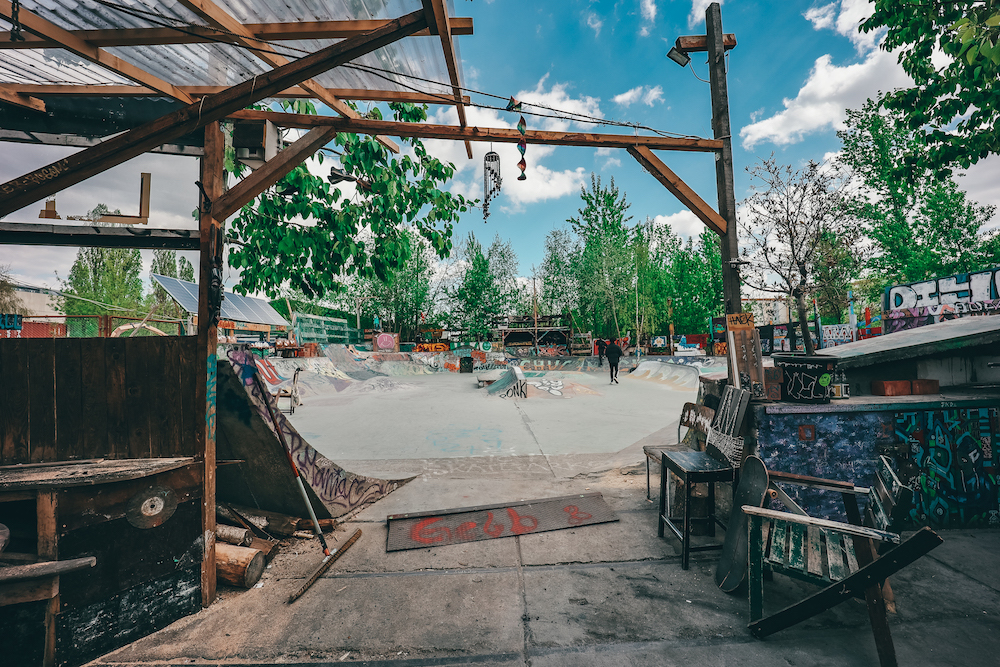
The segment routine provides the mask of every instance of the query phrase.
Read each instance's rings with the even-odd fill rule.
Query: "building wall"
[[[1000,527],[998,472],[1000,464],[996,443],[999,420],[996,401],[985,400],[979,406],[943,407],[942,401],[870,411],[836,411],[835,404],[795,413],[768,414],[765,404],[754,407],[758,452],[769,469],[852,482],[861,487],[873,483],[876,459],[881,453],[890,457],[902,481],[914,488],[914,506],[909,516],[914,524],[936,527]],[[836,494],[788,486],[785,490],[811,514],[844,521],[843,500]]]

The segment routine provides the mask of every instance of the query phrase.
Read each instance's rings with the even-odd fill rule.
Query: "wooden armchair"
[[[881,667],[895,666],[897,662],[888,623],[883,588],[888,577],[941,544],[943,539],[928,528],[923,528],[904,541],[888,528],[907,515],[913,490],[902,484],[892,470],[889,460],[882,456],[879,461],[877,478],[872,489],[847,489],[844,483],[779,473],[768,473],[770,489],[776,489],[775,496],[792,512],[781,512],[744,504],[741,509],[749,518],[749,582],[750,632],[759,639],[801,622],[852,597],[862,597],[866,600]],[[867,495],[869,500],[864,526],[809,517],[774,482],[792,483],[842,492],[850,519],[857,515],[856,495]],[[765,568],[822,586],[820,591],[795,604],[768,616],[763,617],[763,583]],[[887,550],[879,556],[876,544],[886,545]]]

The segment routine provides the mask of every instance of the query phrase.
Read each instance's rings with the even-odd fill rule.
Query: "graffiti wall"
[[[884,323],[886,334],[910,329],[968,316],[996,315],[1000,313],[1000,298],[986,301],[935,305],[893,310],[886,313],[884,317]]]
[[[834,325],[822,325],[822,348],[829,348],[853,342],[852,329],[850,324],[836,324]]]
[[[898,462],[900,480],[914,487],[914,507],[910,515],[915,522],[940,527],[976,526],[999,527],[997,472],[999,463],[995,445],[998,422],[998,408],[978,408],[899,412],[894,415],[896,436],[908,445],[908,460]]]
[[[1000,299],[997,282],[1000,277],[1000,266],[980,272],[959,274],[918,282],[893,286],[886,289],[883,305],[884,311],[918,308],[961,303],[965,304],[990,301]]]
[[[914,488],[914,504],[910,519],[916,524],[942,528],[969,527],[1000,527],[1000,491],[997,478],[1000,459],[996,446],[996,434],[1000,424],[997,407],[982,407],[907,411],[839,412],[821,412],[785,414],[767,414],[764,406],[753,409],[758,428],[758,452],[769,469],[852,482],[861,487],[873,484],[877,458],[881,453],[890,457],[901,480]],[[843,501],[838,494],[785,485],[785,489],[794,500],[815,516],[844,520]]]

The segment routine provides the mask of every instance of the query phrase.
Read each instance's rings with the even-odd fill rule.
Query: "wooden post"
[[[205,424],[198,427],[198,457],[203,464],[202,515],[202,530],[204,549],[201,573],[202,605],[208,607],[216,598],[216,549],[215,540],[216,518],[216,434],[217,318],[221,293],[222,244],[224,220],[216,220],[211,213],[211,203],[222,195],[224,179],[223,167],[224,141],[217,121],[205,125],[204,152],[201,163],[201,182],[205,193],[200,198],[200,247],[198,337],[198,380],[196,386],[196,405],[205,409]],[[212,278],[216,270],[217,290],[212,290]]]
[[[724,143],[721,152],[716,154],[716,167],[719,214],[727,221],[726,233],[721,238],[722,269],[725,309],[726,314],[742,312],[741,290],[738,265],[733,263],[739,258],[738,236],[734,187],[734,173],[726,65],[720,5],[715,1],[706,9],[706,23],[714,138],[719,139]]]
[[[58,513],[57,492],[53,491],[39,491],[36,500],[36,510],[37,554],[42,560],[53,561],[58,561]],[[44,624],[45,628],[45,639],[42,666],[47,667],[53,667],[56,663],[56,618],[60,610],[60,598],[58,593],[49,599],[46,608]],[[56,579],[56,589],[58,592],[58,579]]]

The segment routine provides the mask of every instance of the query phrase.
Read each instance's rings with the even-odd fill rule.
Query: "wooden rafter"
[[[212,216],[219,220],[225,220],[268,188],[290,172],[324,145],[335,138],[337,133],[336,128],[314,128],[231,188],[212,205]]]
[[[678,199],[686,206],[707,226],[722,237],[726,234],[727,224],[726,220],[710,206],[654,154],[648,146],[633,146],[628,148],[628,152],[648,171]]]
[[[227,31],[242,45],[253,48],[253,55],[275,68],[288,64],[289,60],[283,56],[269,50],[271,46],[257,38],[242,24],[211,0],[179,0],[182,4],[215,28]],[[344,117],[355,118],[359,115],[348,105],[313,80],[300,82],[301,87],[311,93],[319,100]],[[383,137],[376,137],[380,142],[394,152],[399,152],[399,147],[392,141]]]
[[[524,138],[528,144],[622,148],[644,146],[651,149],[699,152],[713,152],[721,150],[724,142],[714,139],[626,135],[574,132],[563,132],[528,130],[524,136],[514,129],[468,127],[464,128],[448,125],[355,119],[243,109],[229,114],[230,119],[259,121],[268,120],[280,127],[309,129],[328,126],[337,128],[338,132],[345,132],[370,135],[383,134],[391,136],[427,138],[466,141],[516,143]]]
[[[14,222],[0,222],[0,244],[87,247],[140,248],[156,249],[195,250],[199,248],[199,237],[197,231],[170,229],[145,229],[43,224]]]
[[[457,57],[452,39],[450,24],[450,18],[443,0],[423,0],[423,4],[428,17],[429,28],[432,34],[437,34],[440,38],[442,49],[452,88],[453,95],[455,99],[460,127],[467,127],[466,109],[462,103],[462,94]],[[473,157],[470,141],[464,141],[469,160]]]
[[[0,90],[23,96],[126,97],[137,97],[160,96],[158,92],[144,86],[118,85],[60,85],[38,84],[1,84]],[[332,94],[341,99],[375,101],[387,101],[451,105],[456,102],[448,95],[400,91],[357,89],[326,89]],[[226,89],[226,86],[178,86],[178,89],[195,98],[218,93]],[[312,98],[313,94],[299,86],[294,86],[271,97],[278,98]],[[466,95],[461,101],[468,103],[470,98]]]
[[[16,89],[16,87],[6,84],[0,84],[0,101],[10,104],[40,112],[44,112],[46,109],[44,101]]]
[[[427,24],[423,10],[389,21],[383,28],[345,40],[244,82],[112,138],[0,185],[0,213],[1,217],[124,162],[153,148],[169,142],[260,100],[342,64],[346,63],[425,28]]]
[[[695,35],[691,36],[681,36],[676,39],[675,46],[680,50],[687,53],[698,52],[704,52],[708,50],[707,35]],[[729,50],[737,46],[737,40],[735,34],[729,33],[723,34],[723,46],[725,50]]]
[[[101,48],[114,47],[143,46],[224,42],[237,43],[236,38],[211,27],[195,26],[186,26],[181,30],[166,27],[90,30],[76,30],[68,32],[79,39]],[[386,20],[356,20],[352,21],[324,21],[285,23],[242,24],[247,31],[258,39],[272,41],[327,39],[343,39],[373,30],[385,24]],[[9,32],[0,30],[0,50],[9,49],[17,50],[47,48],[60,48],[59,44],[51,39],[31,34],[25,35],[25,41],[11,41]],[[473,35],[473,19],[466,17],[451,17],[449,22],[452,35]],[[413,36],[431,36],[429,29],[425,29]]]
[[[53,41],[61,48],[68,50],[85,59],[137,83],[157,91],[165,95],[189,104],[193,102],[192,98],[178,88],[78,37],[58,26],[21,7],[19,13],[19,20],[24,29]],[[11,17],[11,3],[7,0],[0,0],[0,15],[7,19]]]

